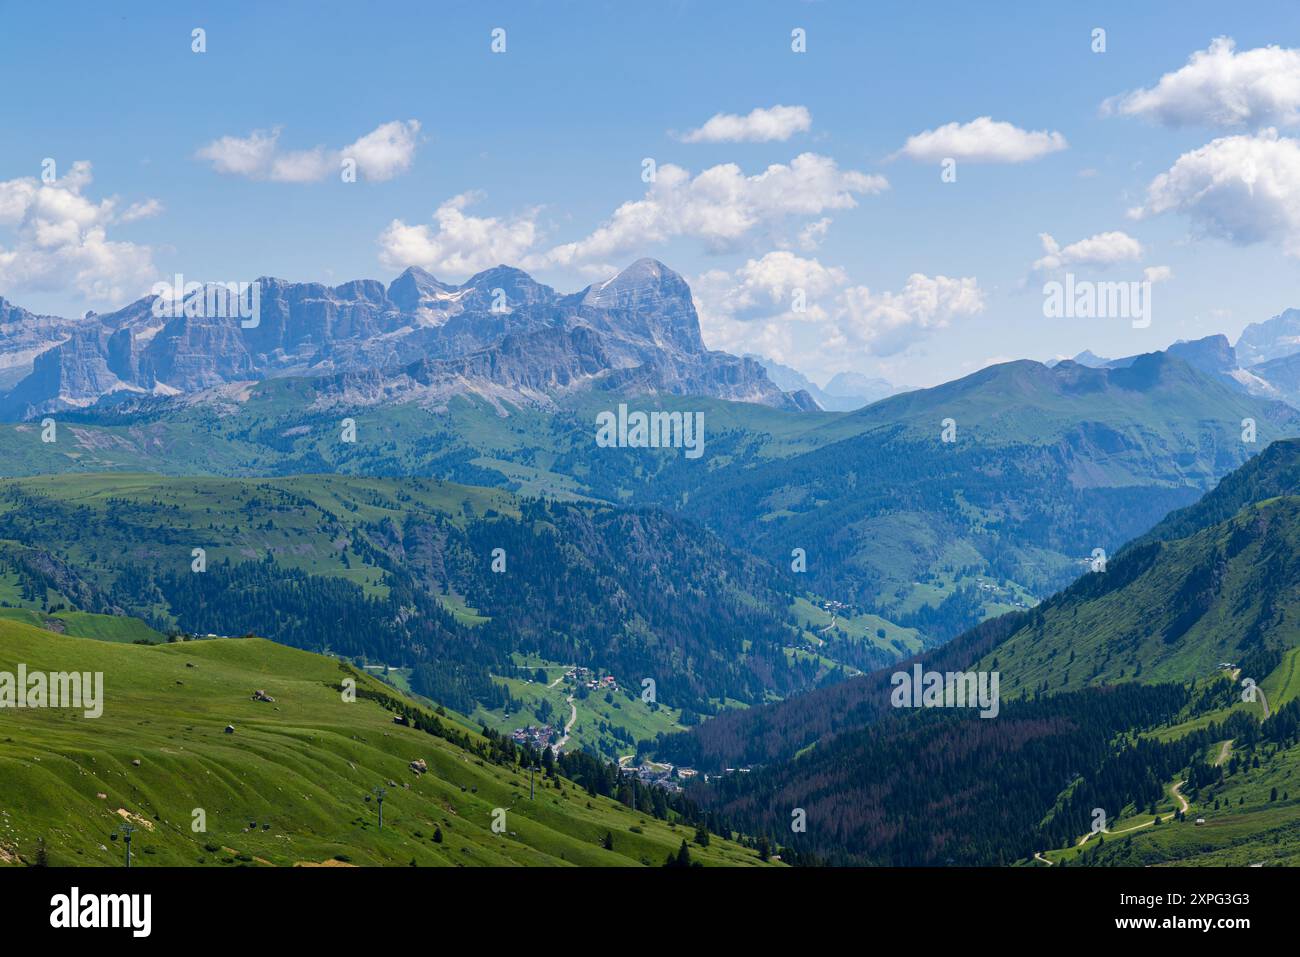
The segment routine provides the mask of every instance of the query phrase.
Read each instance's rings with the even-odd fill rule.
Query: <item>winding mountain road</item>
[[[1095,834],[1099,833],[1107,835],[1122,835],[1137,830],[1154,825],[1154,819],[1121,830],[1113,831],[1108,828],[1103,828],[1101,832],[1091,831],[1080,837],[1075,846],[1082,847]],[[1170,787],[1170,793],[1181,806],[1182,813],[1186,814],[1190,807],[1189,803],[1179,790],[1187,781],[1180,781]],[[1033,858],[1050,866],[1055,863],[1048,859],[1040,852],[1035,852]]]
[[[566,701],[569,705],[571,709],[571,715],[564,727],[564,734],[556,743],[552,748],[557,755],[563,748],[569,739],[571,731],[576,722],[577,714],[576,705],[574,702],[574,696],[570,694],[566,697]]]
[[[1187,781],[1182,781],[1175,784],[1171,787],[1171,792],[1181,805],[1181,810],[1184,815],[1189,809],[1190,805],[1186,798],[1180,793],[1179,788]]]
[[[1228,739],[1223,742],[1220,753],[1214,763],[1216,767],[1224,764],[1231,754],[1231,747],[1234,739]]]

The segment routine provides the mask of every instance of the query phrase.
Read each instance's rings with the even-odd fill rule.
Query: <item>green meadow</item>
[[[420,866],[658,866],[687,839],[693,859],[708,866],[761,864],[757,852],[715,835],[706,848],[694,843],[695,828],[654,819],[557,777],[538,776],[537,796],[530,801],[527,772],[494,763],[441,737],[395,722],[392,714],[364,691],[397,696],[392,687],[330,658],[247,637],[145,645],[75,637],[0,618],[0,670],[101,672],[104,684],[103,715],[92,719],[75,709],[19,709],[0,711],[0,861],[31,864],[43,853],[53,865],[119,866],[125,859],[121,825],[133,824],[133,866],[415,865]],[[477,731],[443,715],[442,724],[481,742]],[[382,833],[372,791],[386,787]],[[345,678],[353,678],[362,694],[348,702],[341,690]],[[499,809],[504,810],[504,832],[492,830]],[[415,773],[410,765],[426,761],[427,773]],[[273,702],[253,699],[262,690]]]

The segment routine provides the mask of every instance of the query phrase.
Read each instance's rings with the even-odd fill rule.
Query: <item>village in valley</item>
[[[550,748],[558,755],[568,745],[578,719],[578,702],[599,695],[608,701],[621,692],[633,705],[641,702],[631,690],[623,689],[614,675],[582,666],[570,666],[560,676],[548,684],[548,688],[562,685],[567,693],[565,699],[571,709],[568,721],[562,728],[556,723],[530,724],[512,729],[510,736],[516,743],[530,746],[539,750]],[[621,773],[634,777],[646,786],[655,787],[671,792],[680,792],[684,784],[696,776],[695,769],[642,759],[640,764],[634,765],[636,754],[628,754],[619,758],[618,762]]]
[[[608,715],[634,716],[640,708],[659,716],[651,729],[679,727],[665,706],[642,702],[636,691],[621,685],[615,676],[598,669],[550,664],[538,668],[535,660],[521,665],[524,670],[536,668],[532,675],[508,679],[508,685],[521,706],[514,716],[534,718],[525,725],[510,727],[508,709],[489,720],[493,712],[482,712],[475,717],[507,734],[516,744],[543,751],[549,748],[556,756],[570,748],[593,750],[590,736],[581,734],[580,719],[603,729],[609,724]],[[635,741],[652,736],[644,730],[639,736],[624,733],[611,743],[621,749],[613,752],[609,744],[603,749],[608,757],[617,757],[620,773],[634,777],[644,785],[678,793],[697,775],[697,770],[642,758],[636,765]],[[407,692],[407,669],[357,661],[362,669]],[[568,708],[567,716],[557,708],[560,699]],[[750,769],[725,769],[727,774]]]

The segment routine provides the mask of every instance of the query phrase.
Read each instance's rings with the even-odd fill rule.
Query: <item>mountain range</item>
[[[1300,412],[1290,404],[1292,314],[1250,328],[1237,345],[1218,335],[1120,359],[1003,362],[931,388],[905,390],[845,374],[821,389],[788,366],[707,350],[686,282],[659,263],[642,259],[609,281],[563,296],[504,265],[454,286],[413,268],[390,283],[298,284],[259,279],[256,325],[191,310],[160,316],[151,297],[106,316],[40,317],[0,302],[0,462],[0,616],[152,643],[167,634],[254,634],[377,669],[423,704],[454,709],[492,735],[551,722],[571,705],[570,756],[653,757],[723,775],[692,791],[713,820],[781,845],[791,863],[1067,863],[1091,807],[1106,804],[1128,820],[1174,813],[1180,776],[1200,805],[1229,794],[1247,809],[1224,826],[1282,830],[1278,854],[1292,854],[1290,804],[1261,808],[1258,794],[1201,767],[1213,747],[1237,752],[1283,783],[1292,768],[1293,631]],[[898,662],[1003,673],[1000,721],[889,708],[889,678]],[[598,448],[593,423],[617,405],[703,418],[706,452],[696,461],[671,448]],[[1248,669],[1282,721],[1234,705],[1231,669]],[[821,826],[792,841],[780,831],[790,806],[804,807]],[[1183,859],[1165,844],[1143,845],[1144,861]],[[577,672],[605,675],[607,694],[578,683]],[[926,815],[946,818],[942,835],[925,834]],[[904,773],[915,753],[927,755],[923,775]],[[646,678],[661,698],[637,697]]]
[[[1171,514],[1108,561],[1035,608],[989,621],[915,660],[925,671],[1001,674],[1002,704],[996,722],[964,709],[900,709],[891,694],[896,670],[909,674],[911,662],[757,709],[728,713],[692,731],[659,741],[656,754],[711,769],[755,765],[751,773],[724,775],[696,795],[752,832],[779,832],[791,806],[803,807],[809,826],[789,840],[809,861],[861,864],[1108,864],[1293,865],[1300,863],[1300,642],[1295,625],[1300,568],[1295,559],[1300,536],[1300,440],[1277,441],[1195,504]],[[1108,821],[1097,836],[1094,808],[1101,808]]]
[[[1288,309],[1268,320],[1248,325],[1240,335],[1234,347],[1222,333],[1191,341],[1181,340],[1169,346],[1166,352],[1184,359],[1231,388],[1264,398],[1278,399],[1300,407],[1300,310]],[[1118,368],[1131,364],[1137,356],[1109,359],[1085,350],[1068,361],[1094,368]],[[1053,366],[1063,360],[1053,360],[1046,364]]]
[[[413,398],[435,406],[454,394],[478,394],[497,402],[547,405],[557,396],[598,383],[617,388],[718,397],[791,409],[816,407],[808,395],[782,393],[756,362],[705,348],[688,284],[661,263],[643,258],[609,280],[563,296],[519,270],[501,265],[452,286],[413,266],[388,285],[363,279],[336,286],[261,278],[256,281],[257,316],[212,315],[210,287],[193,289],[178,303],[152,294],[112,313],[73,320],[33,314],[0,299],[0,368],[9,387],[0,395],[0,418],[17,419],[90,406],[108,397],[188,395],[213,388],[283,376],[331,377],[339,394],[355,402]]]
[[[988,616],[1028,606],[1068,583],[1096,548],[1111,552],[1175,508],[1188,504],[1268,442],[1300,432],[1300,414],[1240,367],[1225,336],[1176,343],[1166,351],[1112,360],[1001,363],[937,387],[901,392],[848,413],[825,412],[794,370],[740,358],[704,349],[689,289],[678,276],[652,260],[641,260],[613,279],[566,298],[504,266],[454,287],[412,268],[391,284],[353,283],[332,289],[264,281],[260,325],[252,329],[183,316],[158,324],[146,299],[109,321],[91,316],[75,334],[32,359],[33,370],[6,394],[27,413],[57,405],[61,440],[46,444],[28,423],[0,428],[0,449],[9,475],[96,471],[145,471],[176,475],[266,476],[320,472],[391,476],[415,475],[526,494],[585,498],[671,510],[781,570],[801,548],[807,563],[790,588],[837,601],[931,643],[946,640]],[[704,415],[707,451],[698,464],[672,449],[592,449],[595,416],[630,400],[650,409]],[[28,354],[58,323],[36,321],[10,357]],[[111,370],[116,341],[132,385]],[[202,335],[215,329],[232,340],[220,347]],[[358,441],[341,440],[344,420],[353,422]],[[498,290],[512,312],[492,311]],[[125,324],[106,338],[101,327]]]
[[[829,411],[854,411],[881,399],[900,392],[909,391],[909,387],[896,386],[886,380],[852,372],[839,372],[828,380],[825,387],[820,387],[794,368],[764,357],[747,353],[745,358],[751,358],[763,365],[770,379],[786,392],[807,392],[821,409]]]

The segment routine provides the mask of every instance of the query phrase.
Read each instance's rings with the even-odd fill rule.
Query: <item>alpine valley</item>
[[[773,864],[855,864],[1300,863],[1300,501],[1299,320],[1294,310],[1249,327],[1234,347],[1221,335],[1126,358],[1004,362],[932,388],[904,389],[853,373],[820,387],[774,361],[706,349],[688,283],[661,262],[642,258],[610,279],[564,295],[503,264],[455,285],[412,267],[393,280],[332,285],[257,279],[254,319],[210,315],[201,287],[167,310],[151,295],[112,313],[67,319],[0,304],[0,668],[102,671],[112,699],[93,743],[77,713],[26,713],[0,743],[0,805],[28,809],[0,829],[0,861],[109,862],[97,836],[119,820],[137,821],[158,863]],[[890,707],[894,672],[912,669],[1000,673],[1002,704],[995,721],[973,712]],[[701,428],[698,445],[598,441],[598,425],[629,410]],[[205,840],[184,826],[199,774],[221,779],[220,826]],[[380,832],[344,805],[371,780],[389,782],[392,824]],[[494,807],[527,806],[505,836],[490,825]],[[543,801],[522,802],[532,767],[542,769]],[[1092,808],[1110,808],[1109,827],[1088,841]],[[806,829],[789,828],[792,807],[806,813]]]

